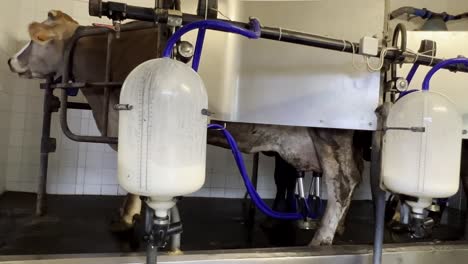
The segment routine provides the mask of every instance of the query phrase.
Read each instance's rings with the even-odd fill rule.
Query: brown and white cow
[[[310,245],[327,245],[332,244],[336,231],[342,232],[346,214],[349,208],[353,193],[361,178],[361,159],[353,143],[353,131],[332,129],[281,126],[256,124],[228,123],[227,128],[233,135],[243,152],[250,153],[267,151],[274,152],[299,171],[313,171],[323,173],[328,193],[328,203],[319,228]],[[51,74],[61,75],[63,67],[63,56],[64,48],[79,26],[71,17],[59,11],[50,11],[47,20],[41,23],[32,23],[29,27],[31,42],[18,53],[11,58],[8,63],[12,71],[25,78],[43,78]],[[116,41],[113,50],[112,81],[123,81],[133,68],[144,61],[157,57],[160,52],[156,47],[165,45],[158,45],[158,31],[154,29],[122,32],[120,39]],[[73,76],[76,81],[102,81],[104,76],[106,37],[83,38],[77,45],[73,60]],[[83,89],[82,91],[92,109],[98,127],[102,132],[103,124],[102,115],[104,102],[102,89]],[[119,90],[114,90],[111,95],[109,111],[110,115],[108,129],[109,136],[117,136],[118,114],[111,106],[119,102]],[[123,216],[123,222],[132,223],[132,216],[140,212],[140,200],[135,195],[129,195]],[[208,143],[216,146],[227,147],[226,141],[218,133],[211,131],[208,137]]]

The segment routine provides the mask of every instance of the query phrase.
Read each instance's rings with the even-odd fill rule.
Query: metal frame
[[[121,88],[123,82],[112,82],[111,77],[111,63],[112,57],[111,52],[115,31],[109,28],[101,27],[79,27],[66,47],[64,54],[64,65],[61,81],[54,81],[51,76],[40,86],[44,91],[44,97],[43,116],[40,159],[40,173],[39,184],[37,192],[36,207],[35,214],[40,217],[46,213],[46,191],[47,181],[48,159],[49,153],[56,151],[56,139],[50,137],[52,113],[59,111],[60,123],[62,130],[66,137],[74,141],[80,142],[114,144],[118,144],[118,138],[108,136],[108,116],[110,92],[113,89]],[[96,136],[78,135],[72,132],[68,126],[67,109],[91,110],[91,107],[85,103],[68,102],[68,98],[67,89],[90,89],[103,86],[104,90],[104,103],[107,107],[103,113],[104,127],[102,132],[103,136]],[[104,81],[87,83],[72,81],[72,62],[75,47],[80,39],[99,35],[107,35],[107,43],[106,66]],[[148,29],[157,27],[156,23],[131,23],[122,25],[120,29],[121,32],[136,30]],[[60,100],[54,95],[54,89],[61,89]]]
[[[297,264],[326,264],[331,263],[342,264],[346,263],[363,264],[371,264],[372,247],[367,245],[353,245],[349,246],[315,247],[311,248],[281,248],[207,251],[193,252],[186,252],[182,255],[163,255],[159,257],[159,263],[165,263],[180,264],[184,263],[197,264],[233,264],[237,263],[246,264],[276,263]],[[414,243],[410,244],[394,244],[385,246],[383,256],[384,263],[416,264],[465,263],[468,258],[468,248],[466,244],[458,243],[442,243],[438,244],[430,243]],[[0,256],[0,264],[93,264],[97,263],[104,264],[116,264],[145,263],[145,256],[138,254],[97,254],[55,255]]]

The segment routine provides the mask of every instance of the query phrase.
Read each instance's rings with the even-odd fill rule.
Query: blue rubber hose
[[[273,218],[285,220],[298,220],[305,218],[299,213],[285,213],[277,212],[271,209],[261,198],[256,191],[251,182],[244,163],[241,152],[238,148],[237,144],[232,136],[223,126],[216,124],[210,124],[207,129],[212,129],[221,131],[224,135],[230,147],[240,173],[243,179],[246,188],[252,200],[259,210],[266,215]]]
[[[424,91],[428,91],[429,89],[430,80],[437,71],[445,67],[456,64],[462,64],[466,66],[468,66],[468,58],[451,58],[453,59],[448,59],[441,62],[437,64],[429,71],[425,77],[423,82],[422,89]]]

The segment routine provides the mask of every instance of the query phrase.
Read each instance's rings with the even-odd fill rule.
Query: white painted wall
[[[11,120],[11,125],[4,130],[12,136],[6,144],[9,153],[6,165],[6,190],[32,192],[36,190],[39,171],[39,149],[41,122],[42,92],[38,87],[39,82],[35,81],[18,79],[6,69],[4,74],[11,80],[7,82],[12,85],[11,98],[5,100],[8,106],[4,115]],[[118,185],[116,177],[116,154],[107,145],[78,143],[72,142],[64,137],[60,130],[56,113],[54,114],[52,136],[57,138],[57,152],[50,155],[49,177],[47,188],[49,194],[82,194],[115,195],[125,193]],[[8,21],[12,21],[9,29],[13,32],[11,38],[5,42],[14,47],[6,53],[9,56],[24,43],[28,40],[27,25],[34,20],[44,20],[49,9],[58,9],[68,13],[81,23],[87,25],[93,22],[102,23],[108,21],[89,17],[87,10],[88,1],[82,0],[5,0],[0,3],[9,6],[18,6],[19,11]],[[207,159],[207,176],[205,186],[193,196],[238,198],[244,195],[245,190],[229,150],[208,146]],[[229,46],[223,45],[229,35],[209,32],[205,49],[211,53],[204,53],[205,61],[202,65],[201,72],[204,77],[230,69],[220,69],[217,63],[211,61],[210,58],[221,58]],[[259,194],[265,198],[272,198],[275,193],[273,174],[274,160],[261,154],[260,163]],[[89,111],[69,111],[69,121],[72,131],[83,134],[97,134],[97,130]],[[367,172],[355,196],[358,199],[370,199]],[[234,2],[233,0],[220,0],[220,9],[228,16],[236,17],[237,10],[224,10]],[[183,0],[184,11],[193,13],[196,0]],[[153,0],[126,0],[130,4],[153,6]],[[251,163],[251,156],[245,155],[247,165],[250,171]],[[205,77],[206,85],[212,85],[217,83]],[[235,63],[237,58],[226,58]],[[2,30],[0,38],[4,38]],[[13,102],[10,107],[9,102]]]

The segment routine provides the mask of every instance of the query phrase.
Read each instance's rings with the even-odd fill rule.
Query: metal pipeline
[[[403,7],[402,7],[395,10],[390,13],[390,18],[391,20],[396,18],[404,14],[412,15],[420,17],[424,19],[429,19],[435,17],[439,17],[444,20],[442,21],[457,20],[463,18],[466,13],[458,15],[451,15],[445,12],[439,13],[433,12],[425,8],[421,8],[423,9],[407,6]]]
[[[195,22],[205,20],[205,18],[197,15],[182,13],[176,15],[168,13],[168,10],[138,7],[128,5],[123,3],[105,2],[101,0],[90,0],[90,15],[99,17],[104,16],[114,19],[115,13],[120,11],[121,14],[124,10],[125,16],[120,20],[129,19],[133,19],[150,22],[167,23],[170,16],[174,18],[182,18],[182,25],[186,25]],[[344,39],[339,39],[302,32],[280,28],[268,27],[260,27],[260,38],[320,48],[342,52],[352,53],[359,49],[359,43],[355,43]],[[385,56],[385,60],[395,61],[404,57],[406,62],[417,63],[421,65],[432,66],[443,60],[429,56],[420,55],[415,58],[414,54],[400,51],[388,50]],[[222,21],[244,29],[253,30],[252,25],[249,23],[219,19],[215,21]],[[468,72],[468,67],[455,67],[450,65],[444,68],[454,71]],[[379,48],[379,52],[375,57],[380,57],[382,48]],[[406,57],[411,60],[406,61]]]

